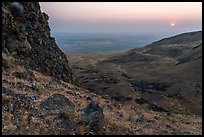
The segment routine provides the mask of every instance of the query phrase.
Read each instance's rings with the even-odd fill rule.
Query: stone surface
[[[61,94],[54,94],[50,96],[42,103],[44,104],[42,104],[44,108],[52,110],[59,110],[67,108],[72,108],[72,109],[74,108],[74,104],[65,96]]]
[[[13,56],[15,59],[14,63],[23,65],[28,68],[40,71],[45,74],[55,77],[55,78],[65,80],[63,81],[74,83],[75,79],[69,66],[68,61],[65,54],[60,50],[56,44],[55,39],[51,37],[49,24],[48,23],[49,16],[45,13],[41,12],[40,6],[38,2],[3,2],[2,5],[2,49],[4,54]],[[3,67],[6,67],[10,66],[9,62],[4,61]]]
[[[86,134],[92,135],[90,134],[99,134],[100,129],[102,128],[103,122],[104,117],[103,110],[99,105],[94,102],[90,102],[92,103],[89,103],[87,107],[84,110],[84,114],[81,119],[79,123],[84,124],[86,127],[87,125]]]

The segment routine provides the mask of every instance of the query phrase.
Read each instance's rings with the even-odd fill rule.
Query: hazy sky
[[[40,2],[41,7],[42,11],[46,12],[50,16],[49,22],[53,33],[54,32],[75,32],[98,33],[147,33],[152,34],[156,33],[175,34],[185,32],[198,30],[202,30],[202,2],[139,2]]]

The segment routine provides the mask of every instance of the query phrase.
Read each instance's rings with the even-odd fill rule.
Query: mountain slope
[[[177,44],[188,44],[192,42],[199,41],[203,40],[202,39],[202,31],[197,31],[193,32],[184,33],[177,35],[167,38],[162,39],[158,41],[154,42],[153,43],[146,46],[147,47],[154,47],[162,45]]]
[[[116,101],[133,106],[141,106],[151,110],[169,114],[193,115],[201,116],[202,112],[202,41],[201,37],[197,33],[191,32],[199,38],[194,38],[189,42],[183,42],[184,44],[175,44],[175,41],[178,40],[181,35],[175,36],[176,40],[172,39],[172,44],[169,40],[168,45],[156,45],[152,47],[146,47],[139,49],[134,49],[125,53],[110,54],[82,55],[69,56],[71,65],[76,76],[79,80],[79,85],[84,88],[88,89],[96,94],[109,96]],[[180,60],[182,63],[175,65]],[[181,37],[182,41],[183,37]],[[175,52],[180,51],[182,52]]]
[[[135,49],[128,51],[128,53],[140,51],[143,51],[143,53],[157,55],[164,57],[171,57],[175,58],[182,55],[183,54],[189,50],[191,50],[193,47],[198,45],[202,43],[202,31],[195,31],[197,32],[192,32],[180,34],[172,37],[166,38],[163,39],[152,43],[153,44],[150,44],[141,49]]]
[[[141,49],[134,49],[130,51],[123,55],[114,56],[105,60],[105,62],[113,63],[122,66],[126,69],[127,76],[131,78],[128,79],[135,79],[135,81],[141,80],[150,81],[159,81],[168,85],[169,85],[165,92],[161,94],[166,94],[167,98],[158,100],[156,96],[151,96],[147,93],[141,94],[142,98],[146,98],[146,100],[157,100],[158,103],[164,104],[165,101],[169,100],[168,96],[177,95],[181,96],[183,97],[177,100],[181,101],[184,105],[186,110],[190,111],[190,113],[195,113],[201,115],[202,111],[201,112],[202,88],[202,31],[187,33],[178,35],[155,42]],[[132,83],[135,84],[135,88],[137,89],[141,86],[138,81],[136,85],[134,82]],[[141,83],[143,87],[148,89],[146,85]],[[168,109],[171,109],[170,105]],[[152,94],[157,94],[156,92]],[[178,44],[177,42],[181,42]],[[192,108],[191,106],[195,106]]]

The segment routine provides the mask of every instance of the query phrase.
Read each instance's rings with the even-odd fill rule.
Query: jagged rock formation
[[[48,23],[49,18],[47,14],[41,12],[39,2],[2,2],[2,39],[3,69],[6,68],[18,65],[23,65],[26,69],[30,69],[39,71],[45,74],[50,75],[58,79],[61,79],[65,81],[74,83],[75,80],[68,63],[66,56],[58,47],[55,42],[55,38],[51,37],[49,24]]]

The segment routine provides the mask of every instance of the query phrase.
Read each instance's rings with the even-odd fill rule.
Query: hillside
[[[194,115],[201,117],[202,113],[202,38],[201,32],[191,32],[199,38],[192,37],[192,42],[190,37],[188,37],[188,42],[184,42],[175,45],[175,41],[178,40],[182,41],[185,34],[178,35],[171,38],[172,44],[168,39],[168,45],[161,45],[161,43],[155,44],[151,47],[147,46],[143,48],[131,50],[125,53],[90,54],[79,54],[67,55],[70,60],[70,65],[72,67],[80,86],[100,95],[108,96],[114,100],[123,104],[133,106],[137,108],[141,107],[147,111],[147,110],[158,112],[162,114],[166,113],[168,115],[177,115],[190,117]],[[191,37],[191,33],[187,35]]]
[[[174,36],[167,38],[162,39],[158,41],[154,42],[153,43],[146,46],[147,47],[157,47],[161,45],[177,44],[188,44],[193,42],[202,41],[202,31],[195,31],[197,32],[192,32],[184,33]]]
[[[150,54],[158,55],[164,57],[171,57],[175,58],[183,54],[189,50],[190,50],[201,43],[202,43],[202,31],[195,31],[197,32],[193,32],[185,33],[181,34],[167,38],[165,38],[161,40],[154,42],[153,43],[148,45],[145,47],[144,48],[143,53]],[[138,49],[134,49],[129,51],[130,52],[134,52],[138,51]]]
[[[102,126],[101,122],[104,116],[103,111],[99,105],[95,101],[88,102],[86,98],[93,95],[89,92],[76,86],[76,81],[74,77],[65,54],[57,46],[54,38],[50,36],[50,28],[48,24],[49,15],[41,12],[39,3],[35,2],[3,2],[2,5],[2,135],[27,135],[38,134],[36,135],[53,134],[100,134],[98,129]]]

